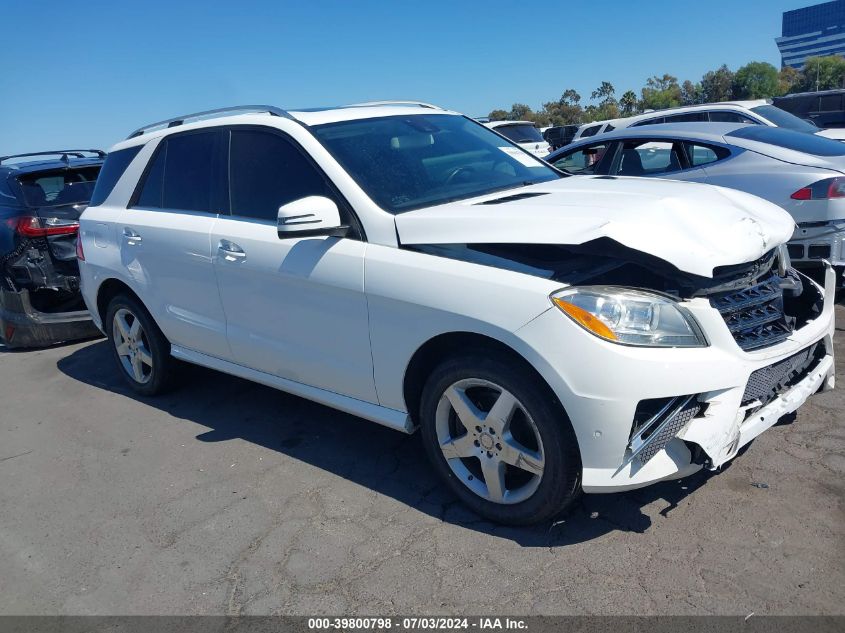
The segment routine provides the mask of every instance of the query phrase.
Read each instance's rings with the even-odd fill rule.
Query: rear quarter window
[[[118,181],[140,150],[142,145],[132,147],[109,153],[101,169],[88,206],[96,206],[100,205],[108,198]]]

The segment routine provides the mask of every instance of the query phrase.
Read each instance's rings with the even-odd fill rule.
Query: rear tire
[[[131,388],[140,395],[149,396],[160,394],[172,387],[175,361],[170,354],[170,344],[144,306],[134,297],[124,294],[114,296],[107,307],[105,323],[108,338],[113,356],[121,374]]]
[[[565,412],[545,384],[539,384],[536,376],[502,355],[476,353],[446,360],[433,371],[423,390],[420,411],[421,430],[426,452],[435,469],[454,493],[476,513],[497,523],[516,525],[533,524],[549,520],[565,511],[580,492],[581,462],[576,438]]]

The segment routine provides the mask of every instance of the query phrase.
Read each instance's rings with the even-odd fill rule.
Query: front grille
[[[776,398],[786,390],[799,382],[811,372],[825,355],[825,349],[821,343],[817,343],[789,357],[771,365],[760,369],[752,373],[746,386],[742,399],[742,407],[759,400],[763,407]]]
[[[792,329],[785,319],[783,308],[783,292],[780,286],[779,279],[774,273],[761,282],[738,291],[729,292],[715,296],[710,299],[711,305],[719,311],[737,343],[743,350],[748,351],[774,345],[786,339],[792,333]]]
[[[830,245],[823,244],[821,245],[810,245],[808,248],[808,257],[811,259],[825,259],[830,258],[831,250]]]

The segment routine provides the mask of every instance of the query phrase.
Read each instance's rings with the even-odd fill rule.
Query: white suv
[[[628,117],[584,124],[577,131],[572,142],[621,128],[660,124],[699,122],[736,123],[781,127],[797,131],[812,133],[837,140],[845,140],[845,129],[820,129],[813,123],[800,118],[773,105],[771,100],[760,99],[758,100],[738,101],[691,105],[652,111]]]
[[[494,130],[512,142],[538,157],[543,158],[549,154],[552,150],[550,144],[544,139],[540,130],[530,121],[488,121],[483,124]]]
[[[737,191],[689,183],[630,178],[568,177],[469,118],[430,105],[380,104],[294,112],[259,106],[185,116],[143,128],[110,150],[93,199],[81,219],[79,250],[83,295],[95,321],[107,335],[119,370],[138,394],[153,395],[170,385],[175,358],[206,366],[302,396],[407,433],[420,427],[431,462],[453,492],[478,513],[495,521],[518,524],[546,520],[564,510],[578,492],[614,492],[721,466],[744,445],[818,390],[833,387],[833,273],[828,269],[825,289],[790,270],[783,246],[795,229],[791,216],[773,204]]]

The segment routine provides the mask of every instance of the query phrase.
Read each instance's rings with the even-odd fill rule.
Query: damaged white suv
[[[833,272],[828,268],[824,289],[791,269],[783,246],[793,233],[794,221],[784,210],[748,194],[699,184],[620,177],[567,177],[468,117],[424,104],[384,102],[291,113],[264,105],[175,118],[140,129],[110,151],[97,185],[96,200],[81,217],[79,248],[83,295],[95,321],[107,334],[119,369],[136,392],[150,396],[168,387],[176,357],[293,393],[408,433],[419,427],[432,464],[453,492],[479,514],[505,524],[543,521],[563,511],[578,492],[614,492],[717,467],[736,455],[740,448],[819,390],[833,388]]]

